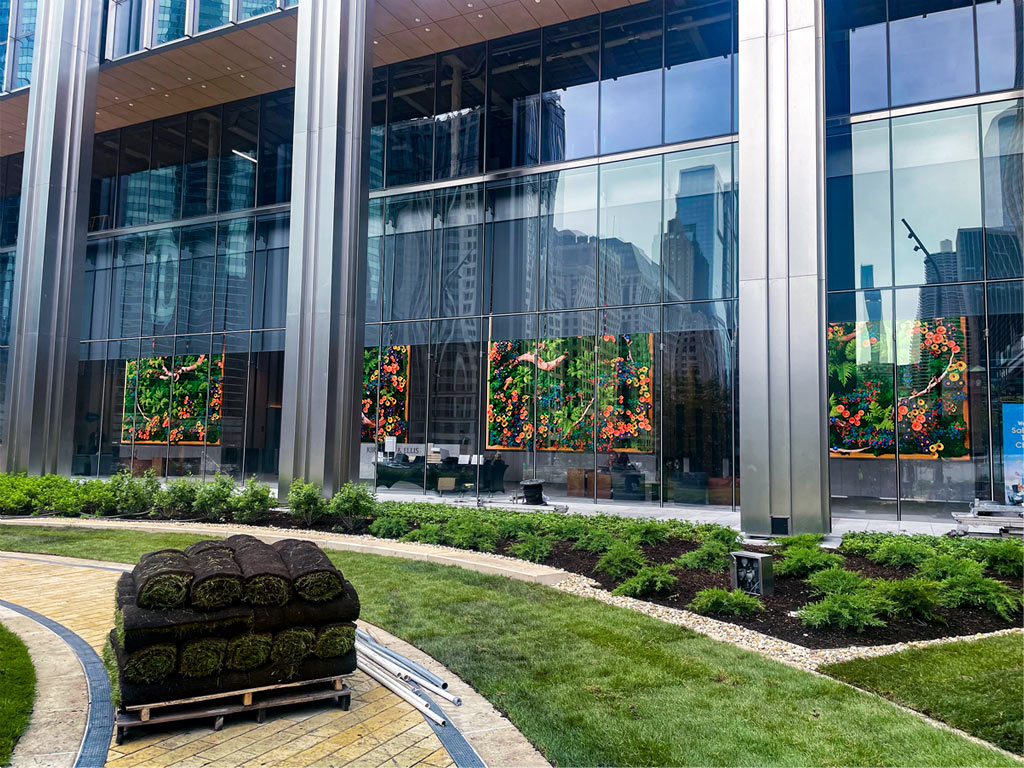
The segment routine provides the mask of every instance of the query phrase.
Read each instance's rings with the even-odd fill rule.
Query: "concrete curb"
[[[312,541],[324,549],[348,551],[403,558],[459,567],[481,573],[494,575],[551,586],[572,575],[562,570],[502,556],[431,545],[309,530],[223,524],[147,521],[136,521],[72,518],[31,518],[0,519],[0,524],[37,526],[132,530],[160,533],[187,533],[220,537],[224,537],[239,533],[247,533],[268,542],[289,538],[300,538]]]

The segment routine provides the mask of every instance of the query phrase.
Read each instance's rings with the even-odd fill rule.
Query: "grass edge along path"
[[[878,694],[1017,754],[1024,755],[1024,646],[1020,635],[1009,635],[912,649],[880,657],[853,660],[821,667],[823,673]]]
[[[965,766],[1016,765],[1010,757],[928,723],[880,698],[824,677],[804,672],[635,612],[536,585],[435,564],[349,552],[331,552],[330,557],[352,581],[360,595],[364,619],[412,643],[457,674],[503,712],[548,759],[559,766],[582,765]],[[0,526],[0,549],[134,562],[140,554],[160,547],[185,546],[199,536]]]
[[[27,647],[16,634],[0,624],[0,766],[8,766],[13,750],[18,740],[29,724],[35,696],[35,672]]]

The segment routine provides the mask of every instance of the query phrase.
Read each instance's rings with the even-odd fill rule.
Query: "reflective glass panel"
[[[81,340],[92,339],[107,339],[109,332],[109,313],[111,304],[110,285],[113,262],[113,249],[114,241],[110,239],[90,241],[86,247],[86,256],[80,336]]]
[[[221,107],[193,112],[188,115],[188,130],[185,155],[185,185],[183,207],[183,217],[201,216],[216,213],[217,207],[221,133]]]
[[[462,48],[438,56],[438,83],[436,103],[434,177],[438,179],[452,178],[479,173],[483,167],[483,127],[486,92],[486,44]]]
[[[216,292],[214,307],[214,330],[236,330],[249,327],[251,313],[254,246],[254,220],[249,217],[219,223],[217,233]]]
[[[230,22],[230,0],[197,0],[197,28],[200,32],[226,25]]]
[[[1022,248],[1024,241],[1024,136],[1024,102],[1018,100],[981,106],[981,132],[983,156],[985,246],[988,278],[994,279],[1024,276],[1024,258]]]
[[[239,0],[238,13],[238,19],[242,20],[270,12],[277,9],[277,0]]]
[[[480,470],[480,494],[505,494],[523,480],[535,478],[535,424],[536,412],[535,383],[537,369],[530,357],[536,350],[537,315],[492,316],[488,321],[488,359],[486,372],[485,445],[486,452]]]
[[[145,277],[143,292],[142,333],[147,336],[173,334],[175,327],[175,313],[177,302],[178,267],[179,251],[179,230],[174,227],[149,233],[146,238],[146,254]]]
[[[490,171],[536,164],[539,160],[540,78],[541,34],[539,29],[490,42],[488,83],[490,94],[487,128],[487,157],[486,168]]]
[[[202,476],[206,441],[219,444],[222,432],[223,400],[223,352],[212,350],[212,338],[208,335],[196,336],[179,336],[174,339],[173,377],[170,388],[170,418],[167,438],[169,445],[166,476]],[[146,361],[140,359],[139,397],[140,401],[152,385],[154,394],[162,390],[152,380],[144,378]],[[166,367],[167,360],[161,360],[159,364]]]
[[[479,319],[433,321],[431,329],[430,393],[426,490],[448,491],[476,494],[479,464],[471,461],[478,454],[482,349]]]
[[[988,498],[990,491],[988,404],[986,377],[987,359],[985,337],[984,286],[978,284],[952,287],[923,287],[896,291],[896,388],[901,507],[901,519],[932,518],[947,520],[954,510],[964,511],[975,498]]]
[[[828,289],[833,290],[887,286],[892,284],[892,222],[890,182],[890,128],[888,120],[851,125],[831,131],[826,140],[826,225]]]
[[[664,297],[666,301],[688,300],[731,297],[736,294],[735,275],[736,271],[737,201],[733,179],[733,145],[670,154],[665,157],[664,184]]]
[[[437,317],[480,315],[481,307],[483,233],[483,198],[481,185],[473,185],[436,192],[435,199],[434,260],[432,278],[432,315]]]
[[[117,178],[117,169],[120,135],[119,131],[111,131],[95,135],[94,139],[92,177],[90,192],[90,209],[89,232],[113,228],[115,193]]]
[[[152,122],[122,128],[118,170],[117,213],[117,226],[124,227],[143,225],[148,221],[149,177],[152,131]]]
[[[663,10],[661,0],[649,1],[607,12],[602,15],[603,31],[601,74],[601,152],[605,154],[660,144],[662,140],[662,117]]]
[[[388,142],[387,140],[387,182],[389,186],[429,181],[432,177],[435,91],[435,56],[421,58],[390,66]]]
[[[257,219],[254,285],[252,328],[285,328],[286,301],[288,280],[288,262],[290,227],[290,214],[280,214]]]
[[[429,352],[429,322],[395,323],[383,326],[380,357],[381,375],[378,417],[378,450],[384,454],[377,464],[377,488],[383,491],[407,492],[425,489],[428,462],[436,470],[437,455],[429,455],[426,435],[428,404]]]
[[[221,146],[220,177],[220,212],[252,208],[255,204],[259,117],[259,98],[224,105]]]
[[[369,324],[364,327],[363,383],[360,441],[360,462],[359,479],[375,485],[377,457],[378,402],[380,373],[380,344],[381,326],[377,324]]]
[[[142,338],[137,361],[127,361],[125,367],[125,385],[123,402],[117,404],[119,413],[124,413],[124,420],[120,427],[122,442],[131,444],[131,466],[134,473],[139,474],[150,470],[158,477],[166,477],[168,470],[168,448],[172,427],[171,411],[174,407],[174,371],[175,338],[170,336]],[[190,467],[193,475],[198,469],[198,455]],[[180,337],[182,353],[186,348],[186,337]],[[179,397],[184,388],[178,388]],[[209,350],[208,336],[206,349]]]
[[[77,370],[76,405],[73,439],[73,450],[71,474],[77,476],[95,477],[98,473],[99,463],[99,452],[106,364],[106,342],[79,345],[79,358]]]
[[[384,318],[389,319],[412,319],[428,317],[430,293],[426,286],[430,286],[432,194],[428,193],[392,197],[387,200],[385,227],[384,260]]]
[[[378,67],[373,70],[371,92],[370,163],[370,190],[382,189],[384,185],[384,164],[385,142],[387,127],[387,109],[388,67]]]
[[[891,102],[893,106],[925,102],[971,94],[976,92],[974,27],[973,10],[971,0],[890,0],[889,11]]]
[[[598,152],[598,107],[600,52],[600,16],[588,17],[546,27],[544,31],[544,64],[542,73],[541,150],[542,162],[554,162],[592,156]]]
[[[1024,11],[1020,0],[985,0],[977,3],[976,8],[979,79],[979,92],[983,93],[1022,87],[1022,58],[1024,54]]]
[[[734,467],[735,305],[732,301],[664,306],[664,331],[661,337],[663,362],[662,376],[662,406],[664,499],[666,505],[697,506],[711,505],[728,507],[733,505]]]
[[[216,254],[216,224],[182,228],[181,233],[181,252],[179,266],[177,333],[202,333],[212,331],[215,258]]]
[[[142,46],[141,38],[143,25],[145,4],[144,0],[114,0],[113,10],[113,34],[110,54],[112,58],[117,58],[139,50]]]
[[[892,119],[893,213],[895,257],[895,277],[897,285],[966,281],[984,278],[983,240],[981,233],[981,182],[977,108],[970,107]]]
[[[541,223],[542,248],[540,256],[540,286],[543,292],[541,306],[547,309],[566,309],[595,306],[597,302],[597,271],[598,229],[597,214],[598,192],[598,168],[591,167],[544,174],[541,184]]]
[[[830,294],[828,301],[828,323],[826,333],[826,348],[829,389],[828,412],[830,484],[832,512],[836,516],[897,519],[896,443],[897,439],[894,406],[894,342],[892,290],[869,290],[855,293]]]
[[[133,437],[136,425],[144,422],[145,416],[141,409],[133,407],[137,377],[129,375],[132,366],[136,366],[139,357],[140,343],[138,339],[107,343],[107,371],[102,403],[98,474],[102,477],[109,477],[124,469],[132,469]]]
[[[289,202],[291,198],[294,105],[294,89],[289,89],[263,96],[261,100],[259,173],[258,206],[264,206]]]
[[[365,316],[366,322],[380,322],[383,304],[382,295],[382,272],[384,216],[384,199],[378,199],[369,200],[367,261],[366,270],[366,293]]]
[[[155,7],[154,44],[158,45],[185,37],[186,0],[155,0]]]
[[[110,338],[137,337],[141,335],[141,319],[143,299],[143,285],[145,269],[146,237],[143,233],[118,237],[115,242],[114,264],[111,285],[110,320]]]
[[[992,408],[993,461],[994,499],[997,503],[1018,504],[1024,489],[1024,358],[1021,354],[1021,346],[1024,335],[1024,283],[1016,281],[988,285],[988,346],[990,354],[990,377]]]
[[[0,246],[5,247],[16,245],[20,220],[20,209],[24,154],[18,153],[0,159],[0,167],[3,171],[2,188],[2,224],[0,224]]]
[[[726,134],[732,130],[732,73],[735,45],[733,38],[732,0],[667,0],[665,38],[665,124],[664,143],[670,143]]]
[[[653,303],[661,300],[662,157],[651,157],[600,166],[600,263],[599,286],[602,305],[611,306]]]
[[[182,114],[156,121],[153,125],[153,142],[152,165],[149,177],[150,187],[149,212],[149,222],[155,223],[175,220],[181,218],[183,175],[183,156],[186,134],[186,115]]]
[[[888,104],[886,1],[882,0],[826,0],[825,9],[826,44],[825,49],[825,90],[826,110],[828,115],[842,115],[884,109]]]
[[[277,477],[280,452],[284,362],[284,331],[279,331],[252,333],[248,380],[248,409],[246,422],[245,473],[247,477],[254,476],[263,481],[273,481]]]
[[[536,176],[508,182],[489,184],[486,190],[486,213],[484,294],[486,311],[496,313],[508,313],[535,310],[539,303],[538,267],[540,242],[539,213],[540,181]]]
[[[214,335],[211,357],[209,400],[203,467],[204,476],[208,479],[217,472],[230,476],[237,482],[241,481],[243,474],[243,457],[247,406],[245,394],[248,382],[250,337],[249,333]]]

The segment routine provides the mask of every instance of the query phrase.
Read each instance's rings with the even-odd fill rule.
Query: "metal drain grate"
[[[415,688],[415,693],[429,704],[431,708],[441,713],[447,722],[446,726],[439,726],[428,719],[426,720],[453,760],[457,768],[487,768],[483,760],[468,742],[461,732],[454,726],[437,703],[419,688]]]

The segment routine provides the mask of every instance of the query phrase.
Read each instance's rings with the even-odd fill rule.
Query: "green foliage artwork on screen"
[[[121,440],[126,443],[219,444],[222,425],[224,354],[200,355],[161,356],[127,361],[125,367],[125,385]]]
[[[408,415],[410,347],[406,346],[388,346],[384,347],[368,347],[364,349],[361,441],[373,443],[386,437],[406,438],[408,432]]]
[[[653,451],[653,339],[651,334],[601,336],[595,349],[593,336],[525,340],[501,340],[491,342],[488,352],[487,448],[592,451],[596,426],[598,450]]]
[[[969,438],[966,321],[962,318],[938,318],[926,320],[908,320],[897,323],[895,337],[898,362],[895,371],[895,403],[893,390],[892,339],[888,337],[884,324],[873,321],[830,323],[827,330],[830,453],[834,456],[878,457],[895,455],[897,444],[901,455],[961,459],[969,456]]]

